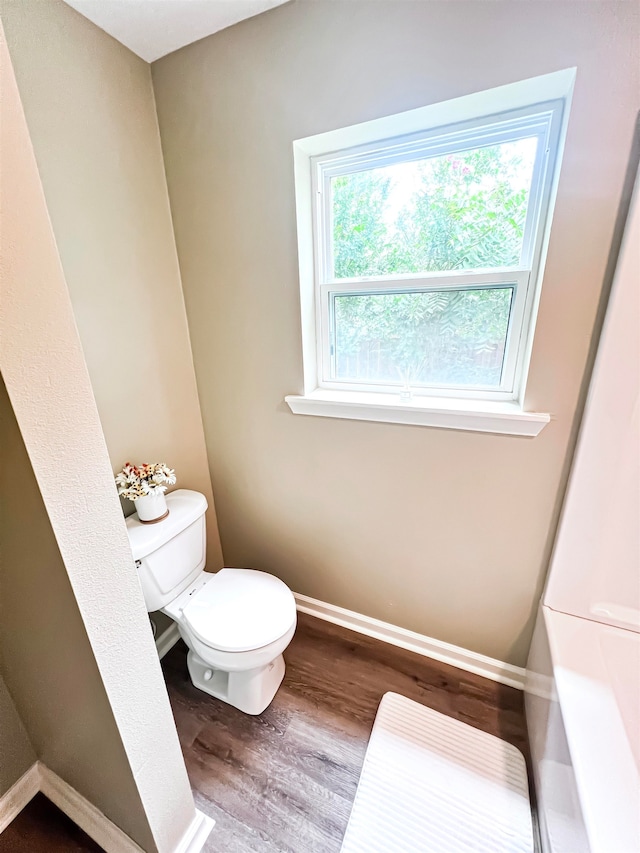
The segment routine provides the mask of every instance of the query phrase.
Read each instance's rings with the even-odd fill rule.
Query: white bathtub
[[[640,634],[552,610],[546,606],[541,608],[529,659],[526,707],[540,822],[543,853],[640,853]]]

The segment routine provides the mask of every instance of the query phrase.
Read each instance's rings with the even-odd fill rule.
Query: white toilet
[[[284,583],[272,575],[254,570],[225,568],[214,574],[204,571],[206,535],[205,526],[206,498],[200,493],[188,490],[177,490],[166,496],[170,514],[158,523],[142,524],[135,513],[125,521],[148,612],[161,610],[177,623],[181,636],[189,648],[187,663],[192,682],[195,686],[249,714],[259,714],[270,704],[284,676],[285,666],[282,654],[294,635],[296,624],[296,607],[293,595]]]

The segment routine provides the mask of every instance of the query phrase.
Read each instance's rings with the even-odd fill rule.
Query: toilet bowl
[[[125,521],[148,612],[160,610],[174,620],[188,648],[187,664],[192,683],[199,689],[249,714],[259,714],[269,705],[282,681],[285,671],[283,653],[293,637],[296,626],[296,610],[294,597],[286,585],[273,575],[256,570],[225,568],[213,574],[204,570],[206,537],[204,519],[207,504],[204,495],[188,490],[178,490],[166,496],[170,515],[157,524],[145,525],[134,514]]]

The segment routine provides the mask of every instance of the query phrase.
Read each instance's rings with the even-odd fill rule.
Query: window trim
[[[490,412],[492,418],[504,416],[513,425],[519,413],[527,419],[531,413],[524,412],[524,394],[540,292],[540,281],[545,259],[576,69],[572,68],[422,108],[297,140],[293,143],[299,256],[304,389],[302,394],[287,396],[290,408],[300,413],[337,417],[352,416],[326,412],[330,402],[343,405],[342,410],[352,409],[356,396],[363,407],[357,418],[368,408],[371,414],[365,419],[409,423],[400,410],[399,400],[368,385],[355,389],[321,387],[322,356],[318,351],[316,319],[320,319],[322,308],[318,303],[320,287],[316,287],[319,259],[314,247],[314,218],[317,214],[318,197],[314,187],[315,163],[321,160],[344,164],[346,158],[358,151],[380,149],[380,140],[396,140],[395,154],[401,144],[418,146],[428,136],[434,141],[443,128],[455,124],[461,132],[494,116],[499,119],[509,112],[513,121],[522,120],[524,115],[540,115],[553,102],[562,101],[562,109],[554,111],[557,146],[553,168],[545,165],[544,194],[530,201],[528,215],[539,218],[536,243],[529,248],[538,276],[531,275],[527,286],[525,310],[531,319],[522,326],[530,332],[519,341],[517,371],[521,379],[509,395],[489,391],[480,402],[467,392],[459,391],[453,398],[450,390],[429,389],[428,394],[403,406],[422,411],[416,422],[433,421],[423,413],[456,411],[451,428],[460,428],[460,413],[465,406],[474,418],[480,409]],[[403,287],[433,284],[433,276],[409,276],[396,277]],[[364,290],[361,279],[342,279],[331,283],[335,289]],[[528,274],[528,270],[518,269],[493,271],[493,276]],[[547,414],[535,415],[543,427],[550,419]],[[517,426],[509,434],[534,434]],[[424,425],[448,426],[444,422],[434,423]],[[397,143],[401,136],[407,137],[402,143]]]
[[[294,414],[408,425],[460,430],[468,432],[483,432],[524,437],[536,437],[553,418],[549,413],[526,412],[516,403],[495,402],[449,398],[445,400],[427,397],[415,398],[409,402],[400,401],[398,394],[389,395],[376,392],[366,393],[317,389],[307,394],[286,396],[285,401]]]

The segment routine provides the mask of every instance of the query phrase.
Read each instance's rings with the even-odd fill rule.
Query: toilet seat
[[[194,593],[181,613],[184,626],[202,643],[211,649],[235,653],[256,650],[275,642],[289,632],[296,620],[295,599],[287,586],[277,578],[269,574],[255,570],[225,568],[210,577],[207,583]]]

